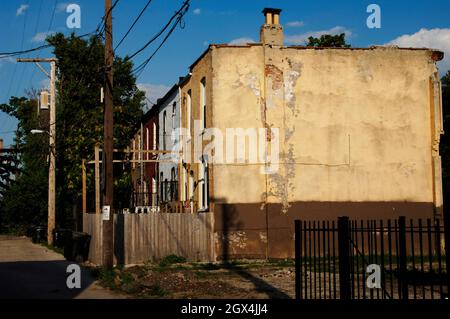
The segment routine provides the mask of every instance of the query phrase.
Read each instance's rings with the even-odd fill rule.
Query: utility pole
[[[103,266],[111,270],[113,266],[113,255],[114,251],[113,236],[113,220],[114,216],[113,201],[113,113],[113,56],[114,56],[112,44],[112,12],[111,0],[105,0],[105,77],[104,118],[104,140],[103,155],[104,161],[103,166],[104,172],[103,207]]]
[[[55,92],[56,70],[56,58],[36,59],[22,59],[18,58],[16,62],[33,62],[44,72],[46,76],[50,78],[50,99],[49,122],[49,144],[50,148],[48,182],[48,212],[47,235],[47,240],[49,245],[53,245],[53,232],[55,228],[55,210],[56,184],[55,180],[56,170],[56,149],[55,145],[56,137],[56,96]],[[38,62],[46,62],[50,63],[50,75]]]

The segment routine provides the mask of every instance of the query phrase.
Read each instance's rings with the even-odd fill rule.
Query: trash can
[[[47,228],[43,226],[39,225],[41,226],[37,226],[33,227],[32,234],[32,241],[33,243],[37,243],[46,242],[47,240]]]
[[[71,234],[71,230],[67,229],[59,228],[53,230],[53,245],[56,247],[60,248],[64,248],[65,247],[65,243],[68,238]]]
[[[64,256],[68,261],[83,262],[88,260],[89,253],[89,249],[91,237],[89,234],[80,232],[70,232],[66,237],[64,245]]]

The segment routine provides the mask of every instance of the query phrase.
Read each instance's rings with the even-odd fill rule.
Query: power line
[[[152,38],[142,47],[138,50],[129,56],[128,55],[128,59],[132,59],[133,58],[144,50],[153,42],[162,35],[165,31],[171,24],[174,19],[178,17],[177,22],[179,22],[180,15],[182,16],[181,17],[187,12],[189,8],[189,4],[190,0],[185,0],[183,4],[179,10],[171,17],[166,25]]]
[[[129,34],[132,30],[143,14],[152,1],[153,0],[148,0],[147,4],[144,7],[134,21],[128,30],[119,42],[114,49],[114,51],[116,51],[118,47],[119,47]]]
[[[26,24],[28,17],[28,12],[25,12],[24,21],[22,36],[21,47],[21,51],[23,48],[24,40],[25,38]],[[16,91],[14,92],[16,92],[20,89],[22,82],[26,67],[24,66],[22,69],[22,70]]]
[[[50,44],[47,44],[26,50],[15,51],[5,52],[0,52],[0,59],[5,58],[16,56],[41,50],[48,48],[53,46]],[[98,34],[103,32],[102,25],[103,27],[103,22],[105,18],[105,14],[102,18],[95,31],[90,32],[76,37],[80,38],[95,34]],[[110,11],[107,13],[109,14],[111,10],[115,7],[120,0],[116,0]],[[51,23],[50,26],[51,28]]]
[[[33,52],[41,50],[47,48],[51,47],[53,45],[47,44],[46,45],[42,45],[37,47],[26,50],[15,51],[9,52],[0,52],[0,59],[5,58],[11,57]]]
[[[53,24],[54,19],[57,6],[58,2],[58,0],[55,0],[52,14],[49,25],[48,29],[47,34],[49,33],[51,28]]]
[[[34,30],[34,34],[37,34],[38,28],[40,23],[41,13],[42,8],[43,0],[41,0],[40,3],[38,11],[38,15],[36,21],[35,29]],[[35,74],[37,69],[33,68],[29,81],[29,86],[31,86],[32,82],[34,79]],[[38,56],[39,58],[39,55]]]
[[[138,78],[148,64],[155,55],[168,39],[175,29],[178,24],[180,24],[183,17],[187,12],[189,9],[189,0],[188,0],[186,1],[185,1],[181,9],[177,12],[175,16],[177,17],[175,22],[172,26],[169,31],[160,44],[154,51],[146,60],[133,70],[133,74],[134,72],[137,79]]]
[[[111,7],[107,12],[102,18],[97,28],[97,33],[102,34],[103,34],[105,30],[105,26],[104,21],[108,18],[112,11],[118,3],[121,0],[116,0]]]

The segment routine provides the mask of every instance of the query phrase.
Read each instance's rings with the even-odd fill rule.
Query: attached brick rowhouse
[[[348,48],[325,48],[284,45],[279,9],[265,9],[260,42],[241,45],[216,44],[211,46],[190,66],[190,73],[177,84],[179,127],[187,129],[189,133],[179,137],[184,147],[175,175],[178,187],[177,198],[183,212],[200,213],[210,212],[214,214],[215,249],[218,260],[225,255],[231,258],[285,258],[293,256],[293,231],[295,219],[336,219],[339,215],[362,219],[385,219],[399,216],[433,218],[442,215],[442,188],[439,143],[443,131],[442,116],[441,85],[436,62],[443,58],[443,53],[437,50],[390,47]],[[265,146],[264,160],[258,163],[243,161],[219,163],[213,160],[214,156],[227,157],[225,131],[230,128],[248,130],[248,138],[252,129],[266,129],[267,134],[257,134],[258,146]],[[223,153],[216,149],[203,150],[188,145],[200,140],[204,146],[221,137],[206,133],[211,127],[223,133]],[[252,146],[248,139],[233,147],[231,152],[246,151]],[[278,156],[267,154],[276,149],[274,141],[279,141]],[[157,108],[167,102],[167,96],[157,103]],[[200,129],[195,129],[195,121],[200,121]],[[158,135],[164,123],[159,122]]]

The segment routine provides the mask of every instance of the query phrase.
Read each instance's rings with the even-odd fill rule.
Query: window
[[[191,139],[190,138],[191,132],[191,112],[192,94],[191,90],[189,90],[187,95],[186,116],[186,126],[188,137],[187,135],[187,140]]]
[[[170,190],[170,198],[171,200],[175,200],[176,198],[176,179],[175,168],[172,167],[171,172]]]
[[[193,171],[190,171],[189,174],[189,200],[193,199],[194,189],[194,184]]]
[[[149,153],[148,151],[150,150],[149,141],[149,130],[147,126],[146,129],[146,146],[145,148],[147,152],[146,151],[145,159],[147,160],[151,159],[149,157]]]
[[[186,201],[188,196],[188,188],[187,175],[187,171],[184,167],[182,170],[182,182],[183,188],[182,201]]]
[[[175,122],[176,114],[176,102],[174,102],[172,106],[172,129],[175,130],[176,128],[176,120]]]
[[[160,184],[160,202],[163,202],[164,196],[163,198],[164,193],[163,184],[163,174],[161,171],[160,176],[159,182]]]
[[[156,124],[157,123],[153,122],[153,150],[156,150],[157,140],[157,129]]]
[[[206,80],[204,77],[201,81],[201,86],[200,84],[201,89],[200,96],[201,94],[200,108],[200,112],[202,123],[202,128],[205,129],[206,129]]]
[[[151,190],[154,195],[157,191],[157,185],[155,175],[152,176],[152,181]]]
[[[166,150],[166,127],[167,113],[165,110],[163,113],[163,137],[162,135],[163,143],[163,150]]]
[[[157,184],[156,179],[154,174],[152,177],[152,183],[151,187],[152,193],[152,205],[156,205],[156,200],[155,196],[157,195]]]
[[[202,156],[202,159],[200,164],[199,173],[199,209],[203,211],[207,210],[209,206],[209,185],[208,178],[209,180],[208,167],[207,160],[205,156]]]

